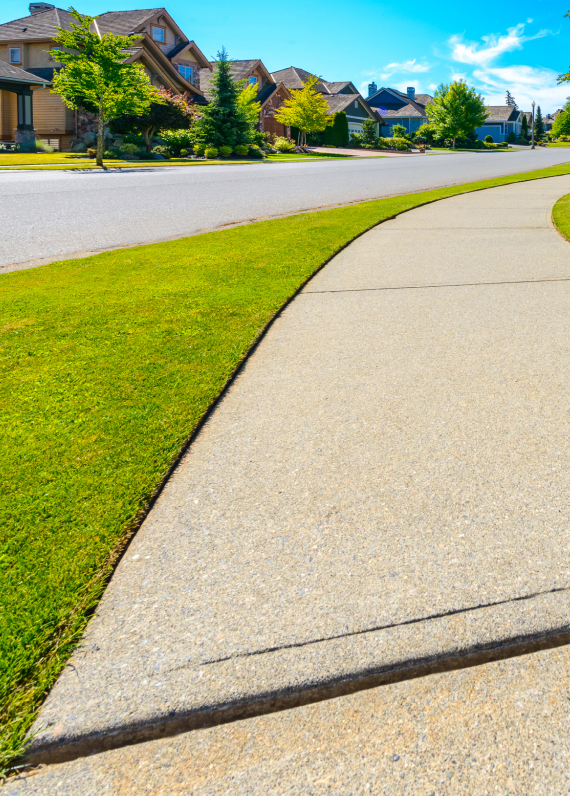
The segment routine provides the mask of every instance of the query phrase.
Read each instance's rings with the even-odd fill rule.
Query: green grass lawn
[[[104,165],[108,168],[118,168],[180,166],[188,166],[230,164],[247,164],[265,162],[277,162],[290,160],[338,158],[349,158],[354,156],[349,155],[317,153],[288,153],[271,155],[263,161],[256,159],[249,160],[245,159],[234,160],[230,159],[200,160],[190,160],[183,158],[173,158],[163,161],[150,160],[126,161],[111,159],[104,159]],[[91,169],[98,168],[94,160],[77,154],[63,153],[44,154],[40,153],[0,153],[0,171],[4,167],[39,168],[44,169]]]
[[[570,240],[570,193],[557,201],[552,210],[552,215],[554,223],[557,228],[566,238]]]
[[[261,332],[284,304],[325,261],[356,236],[391,216],[424,203],[472,190],[570,172],[570,164],[539,171],[274,220],[164,243],[132,248],[0,276],[0,529],[0,718],[1,723],[0,768],[7,766],[22,749],[23,739],[41,700],[68,658],[104,588],[116,558],[175,457]]]

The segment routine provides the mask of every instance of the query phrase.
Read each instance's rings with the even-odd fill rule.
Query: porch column
[[[15,141],[18,146],[20,152],[24,152],[35,151],[36,134],[33,125],[33,106],[32,91],[29,89],[22,89],[17,92],[17,114],[18,122],[15,134]]]

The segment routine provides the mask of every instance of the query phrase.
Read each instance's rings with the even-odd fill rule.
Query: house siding
[[[12,141],[14,138],[14,132],[17,125],[17,98],[15,93],[2,90],[0,90],[0,127],[2,140]]]

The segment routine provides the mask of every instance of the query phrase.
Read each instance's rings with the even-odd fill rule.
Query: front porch
[[[33,90],[37,88],[46,89],[50,82],[3,61],[0,61],[0,137],[2,141],[14,142],[21,151],[35,151],[36,132],[34,128],[33,111]]]

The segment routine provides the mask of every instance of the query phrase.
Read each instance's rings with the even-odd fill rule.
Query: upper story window
[[[358,102],[356,99],[354,102],[354,107],[357,108],[358,108]]]
[[[152,35],[152,39],[157,42],[161,43],[165,43],[166,37],[166,32],[165,28],[153,25],[151,27]]]
[[[178,64],[178,70],[187,81],[193,84],[193,67],[182,64]]]
[[[12,64],[17,64],[21,63],[21,47],[9,48],[9,62]]]
[[[250,76],[248,80],[250,86],[251,85],[257,84],[257,78],[254,76]]]
[[[51,48],[54,51],[61,51],[61,48],[56,46]],[[52,55],[50,55],[50,60],[57,60],[57,58]]]

